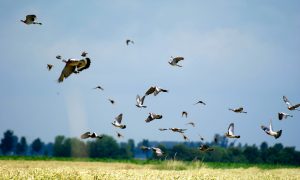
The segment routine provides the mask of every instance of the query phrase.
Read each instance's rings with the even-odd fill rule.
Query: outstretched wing
[[[141,100],[139,94],[138,96],[137,94],[136,99],[137,104],[140,104]]]
[[[145,95],[149,95],[153,93],[156,89],[156,87],[151,87],[146,91]]]
[[[75,66],[71,66],[71,65],[67,63],[62,71],[60,76],[58,80],[59,84],[61,82],[63,82],[64,78],[66,78],[70,76],[75,70]]]
[[[26,18],[27,21],[31,21],[34,22],[36,18],[36,15],[27,15]]]
[[[172,59],[174,60],[173,61],[176,63],[177,63],[182,60],[184,60],[184,58],[182,57],[176,57]]]
[[[272,126],[272,121],[270,119],[269,130],[272,131],[273,131]]]
[[[87,132],[85,133],[80,136],[82,138],[80,139],[85,139],[89,138],[91,133],[89,132]]]
[[[261,128],[261,129],[267,133],[271,130],[267,127],[262,125]]]
[[[123,114],[122,113],[118,115],[115,119],[120,125],[121,123]]]
[[[80,71],[81,71],[90,67],[91,62],[89,58],[85,58],[85,59],[80,60],[77,66],[77,70]]]
[[[234,123],[231,123],[228,128],[228,134],[230,135],[234,135]]]
[[[291,104],[289,100],[288,100],[286,96],[283,96],[283,101],[289,106],[291,106]]]

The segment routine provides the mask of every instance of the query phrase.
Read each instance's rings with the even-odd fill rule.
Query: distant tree
[[[36,155],[40,155],[41,153],[41,151],[44,145],[42,141],[41,142],[40,138],[38,138],[34,140],[31,145],[32,154]]]
[[[16,140],[14,135],[13,132],[14,131],[8,130],[5,132],[4,133],[4,137],[5,138],[1,139],[1,149],[3,154],[6,155],[11,154],[14,148],[15,140]]]
[[[67,157],[67,153],[68,154],[66,149],[65,149],[63,145],[64,143],[65,137],[60,135],[58,136],[56,136],[55,139],[53,147],[53,156],[58,157]]]
[[[129,157],[133,157],[134,155],[135,144],[133,139],[129,139],[127,143],[126,152],[127,156]]]
[[[69,154],[73,157],[88,157],[88,151],[87,147],[85,143],[76,138],[71,138],[70,141],[70,146],[71,144],[70,150],[71,148],[71,154]]]
[[[267,142],[263,142],[260,146],[260,155],[262,162],[266,163],[268,158],[268,146]]]
[[[261,161],[259,154],[259,152],[258,148],[254,145],[252,146],[248,146],[245,148],[243,154],[244,152],[244,155],[250,164],[251,163],[260,163]]]
[[[104,135],[102,139],[96,139],[98,140],[88,142],[88,149],[90,157],[95,158],[118,158],[123,155],[118,154],[120,153],[120,149],[118,144],[115,139],[110,136]]]
[[[28,146],[27,143],[26,139],[23,135],[23,137],[21,137],[20,142],[17,143],[16,148],[16,154],[19,155],[26,155]]]

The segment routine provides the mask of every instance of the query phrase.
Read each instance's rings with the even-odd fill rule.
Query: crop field
[[[0,179],[300,179],[300,168],[295,167],[281,168],[266,168],[254,167],[232,168],[221,167],[223,168],[210,167],[203,163],[192,163],[188,164],[178,161],[168,161],[156,164],[141,164],[110,162],[88,162],[66,161],[48,161],[8,160],[0,160]]]

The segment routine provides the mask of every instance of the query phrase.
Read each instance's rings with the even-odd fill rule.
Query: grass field
[[[225,164],[219,165],[208,163],[209,164],[198,162],[190,163],[186,163],[179,161],[167,161],[156,163],[143,164],[137,163],[113,162],[94,162],[72,161],[62,161],[48,160],[44,161],[40,160],[0,160],[0,179],[144,179],[223,179],[300,179],[300,167],[293,167],[261,166],[241,166],[239,169],[238,166],[228,166],[228,169]]]

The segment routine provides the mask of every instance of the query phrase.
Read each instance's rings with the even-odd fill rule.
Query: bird
[[[288,100],[286,96],[283,96],[283,100],[286,104],[288,109],[291,111],[295,110],[300,111],[299,109],[296,109],[300,107],[300,103],[295,105],[292,105],[290,101]]]
[[[54,66],[51,64],[47,64],[47,68],[49,72],[52,68]]]
[[[235,135],[234,132],[234,123],[230,123],[230,125],[229,125],[227,133],[225,133],[225,136],[229,138],[240,138],[240,135]]]
[[[85,59],[78,60],[74,59],[70,59],[67,61],[63,60],[66,64],[63,70],[62,71],[60,76],[58,80],[59,83],[63,82],[64,79],[68,77],[73,73],[77,73],[76,74],[85,69],[89,68],[91,62],[89,58],[83,58]]]
[[[161,87],[156,86],[152,86],[146,91],[145,96],[149,95],[153,93],[154,95],[155,96],[159,94],[161,92],[168,92],[168,90],[160,88]]]
[[[188,113],[186,111],[182,111],[182,118],[184,115],[187,119]]]
[[[202,101],[200,99],[199,101],[194,104],[194,105],[198,104],[202,104],[205,105],[207,104]]]
[[[37,15],[26,15],[26,19],[24,20],[22,20],[20,21],[28,25],[32,24],[36,24],[41,25],[43,24],[39,22],[36,22],[37,17],[35,16]]]
[[[115,101],[109,98],[110,99],[108,99],[111,104],[115,104]]]
[[[88,53],[84,51],[83,51],[81,55],[82,57],[86,57],[86,56]]]
[[[200,138],[201,141],[204,141],[204,138],[199,134],[198,134]]]
[[[141,145],[140,149],[145,152],[146,151],[151,150],[151,148],[150,147],[142,146]]]
[[[152,147],[151,146],[152,151],[158,156],[162,156],[164,153],[160,148]]]
[[[129,39],[126,40],[126,43],[127,47],[130,43],[134,44],[134,41]]]
[[[117,133],[116,131],[117,135],[118,138],[125,137],[123,135],[118,132]]]
[[[189,141],[189,138],[183,133],[181,133],[185,141]]]
[[[186,123],[186,125],[193,125],[191,126],[195,127],[195,123],[193,122],[188,122],[190,123]]]
[[[61,59],[61,55],[57,55],[56,58],[57,59]]]
[[[152,121],[156,119],[162,119],[162,117],[164,116],[153,113],[149,113],[149,115],[146,119],[145,122],[147,122],[147,123]]]
[[[229,110],[234,112],[237,113],[248,113],[246,112],[245,112],[243,107],[240,107],[235,109],[229,108]]]
[[[165,131],[169,129],[166,128],[159,128],[160,131]]]
[[[199,148],[200,151],[205,152],[214,151],[214,148],[209,147],[208,145],[202,144]]]
[[[276,139],[280,137],[282,133],[282,130],[276,131],[273,130],[272,125],[272,121],[270,120],[269,128],[263,125],[261,127],[262,130],[267,134],[274,137]]]
[[[97,86],[93,89],[98,89],[103,91],[104,90],[101,86]]]
[[[102,139],[103,137],[103,135],[97,135],[94,131],[93,133],[89,132],[87,132],[85,133],[80,136],[82,138],[80,139],[94,138]]]
[[[289,114],[283,112],[279,112],[278,115],[278,119],[280,120],[287,119],[289,117],[293,117],[293,115],[289,115]]]
[[[145,108],[148,106],[143,105],[145,97],[144,95],[142,98],[138,95],[136,97],[136,106],[139,108]]]
[[[179,61],[184,60],[184,57],[179,57],[181,56],[176,57],[172,57],[171,55],[170,61],[168,63],[173,66],[175,66],[182,67],[182,66],[177,64]]]
[[[122,125],[121,123],[123,115],[122,113],[118,115],[115,119],[116,120],[112,122],[112,126],[113,124],[114,126],[119,128],[124,129],[126,128],[126,125]]]
[[[175,128],[170,128],[168,129],[174,132],[185,133],[183,132],[187,130],[188,129]]]

